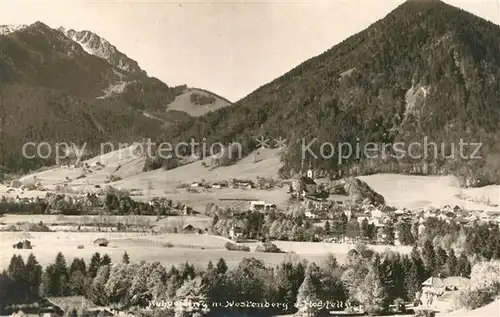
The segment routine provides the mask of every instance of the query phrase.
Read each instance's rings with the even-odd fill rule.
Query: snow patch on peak
[[[107,41],[107,40],[92,32],[87,30],[79,31],[72,29],[67,29],[61,26],[58,30],[62,32],[67,37],[80,45],[87,53],[106,60],[112,65],[124,71],[131,73],[147,74],[139,66],[137,62],[131,59],[121,52],[114,46]]]
[[[22,25],[0,25],[0,35],[6,35],[20,30],[24,29],[28,27],[28,25],[24,24],[20,24]]]

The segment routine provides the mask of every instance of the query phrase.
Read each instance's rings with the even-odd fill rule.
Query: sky
[[[54,28],[61,26],[78,30],[90,30],[102,36],[138,63],[150,75],[158,78],[171,86],[184,84],[209,90],[235,102],[259,87],[280,76],[304,61],[323,52],[350,36],[364,29],[374,22],[382,18],[404,1],[400,0],[339,0],[279,1],[275,0],[191,1],[176,2],[168,1],[53,1],[0,0],[0,24],[29,24],[40,21]],[[499,0],[444,0],[450,4],[461,8],[500,25]]]

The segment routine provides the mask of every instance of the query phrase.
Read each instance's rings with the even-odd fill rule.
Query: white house
[[[420,223],[420,225],[418,227],[418,235],[420,236],[424,233],[425,229],[425,227],[424,223]]]
[[[377,218],[381,218],[383,214],[381,210],[377,208],[374,208],[371,212],[372,217]]]
[[[402,215],[406,213],[406,210],[403,208],[398,208],[400,209],[396,209],[394,213],[397,215]]]
[[[316,214],[311,212],[312,211],[306,211],[305,214],[306,217],[310,219],[314,219],[318,218],[318,214],[317,216]]]
[[[243,232],[241,228],[234,225],[230,228],[229,233],[229,237],[232,239],[237,239],[242,237],[243,236]]]
[[[250,203],[249,210],[252,211],[257,210],[261,210],[265,208],[266,204],[264,201],[251,201]]]

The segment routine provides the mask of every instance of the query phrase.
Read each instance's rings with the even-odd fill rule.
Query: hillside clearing
[[[206,91],[200,89],[192,88],[182,94],[177,96],[171,103],[166,106],[166,111],[173,110],[182,111],[187,113],[191,116],[197,117],[203,115],[207,113],[230,105],[231,103],[227,100]],[[193,94],[209,97],[213,97],[215,99],[214,103],[203,105],[197,105],[193,103],[190,99]]]

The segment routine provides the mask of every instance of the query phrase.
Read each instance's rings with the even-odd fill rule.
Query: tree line
[[[349,253],[345,264],[340,264],[332,254],[317,264],[289,256],[281,263],[274,267],[254,258],[244,258],[235,268],[229,268],[222,257],[215,265],[211,262],[204,268],[196,268],[187,262],[179,266],[164,267],[158,262],[145,262],[131,263],[129,256],[125,253],[121,262],[113,265],[108,255],[94,254],[87,265],[83,259],[75,258],[69,266],[61,252],[57,255],[55,261],[42,269],[33,255],[29,256],[26,264],[18,254],[12,257],[9,267],[0,276],[1,308],[5,311],[13,304],[21,304],[36,300],[41,297],[67,296],[82,295],[98,305],[109,305],[123,309],[147,307],[153,302],[191,300],[206,302],[210,311],[198,313],[217,315],[226,311],[236,311],[269,315],[295,312],[306,309],[310,312],[319,313],[322,309],[302,304],[313,302],[336,300],[339,304],[332,309],[341,310],[361,304],[367,312],[374,314],[389,310],[389,305],[396,301],[413,301],[423,281],[437,272],[446,272],[451,275],[469,276],[471,268],[465,253],[457,259],[451,251],[443,262],[443,254],[434,252],[431,244],[426,246],[420,251],[415,247],[409,256],[390,252],[376,253],[360,244]],[[226,307],[228,303],[249,302],[260,303],[281,303],[280,307]],[[165,314],[180,316],[178,312],[166,310]],[[218,306],[211,303],[225,303]]]
[[[223,258],[216,263],[209,262],[206,267],[197,267],[187,262],[181,265],[166,267],[158,262],[132,262],[125,252],[121,263],[113,263],[108,255],[94,254],[88,263],[76,257],[69,266],[63,254],[59,253],[53,263],[43,268],[32,254],[25,262],[19,254],[12,257],[9,267],[0,274],[0,306],[5,312],[14,304],[30,303],[42,297],[82,295],[99,305],[108,305],[122,309],[143,308],[154,302],[191,300],[207,303],[208,307],[190,307],[201,314],[217,315],[229,310],[268,315],[294,312],[306,309],[310,313],[321,313],[325,308],[302,304],[335,299],[339,304],[331,309],[345,310],[360,305],[370,314],[378,314],[392,311],[391,303],[401,308],[401,303],[413,301],[418,304],[420,285],[430,276],[470,276],[472,264],[483,261],[500,259],[498,224],[474,224],[466,229],[444,222],[434,220],[428,222],[427,229],[421,235],[409,254],[403,254],[387,251],[378,254],[362,244],[357,244],[347,255],[346,261],[342,265],[332,254],[315,264],[288,254],[282,263],[272,266],[254,258],[246,258],[231,269]],[[258,303],[283,303],[279,306],[257,307],[216,305],[212,303],[244,302],[248,301]],[[174,307],[154,313],[168,316],[185,316],[188,307]],[[444,230],[445,226],[457,228]]]

